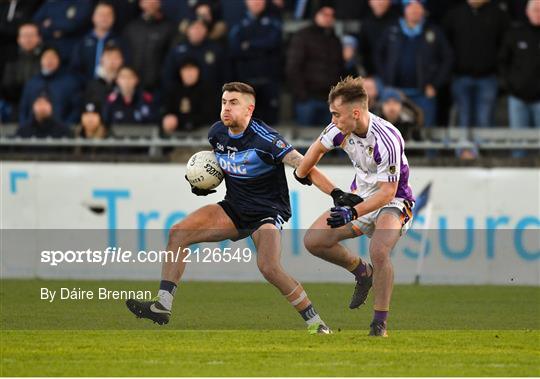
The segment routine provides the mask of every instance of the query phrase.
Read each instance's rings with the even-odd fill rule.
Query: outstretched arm
[[[296,150],[292,150],[288,153],[287,153],[283,159],[283,163],[284,163],[294,168],[298,177],[303,178],[307,178],[324,193],[329,194],[336,188],[335,184],[322,172],[313,166],[321,159],[322,155],[317,158],[309,168],[305,174],[301,176],[298,172],[299,168],[303,166],[308,166],[304,162],[310,151],[311,147],[305,157]]]
[[[328,151],[322,144],[319,140],[316,140],[310,147],[299,165],[296,169],[297,176],[301,178],[308,177],[312,170],[320,160]]]

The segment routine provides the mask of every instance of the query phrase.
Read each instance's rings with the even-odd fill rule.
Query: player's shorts
[[[352,221],[352,228],[359,234],[357,235],[363,234],[371,238],[375,229],[376,222],[379,216],[384,213],[390,213],[396,215],[400,220],[402,226],[401,229],[401,235],[404,235],[411,226],[413,217],[412,210],[414,206],[414,202],[413,202],[399,198],[394,198],[391,202],[380,208],[365,215],[358,217],[357,219]]]
[[[237,239],[230,239],[234,241],[243,239],[249,236],[263,225],[266,224],[271,224],[277,227],[278,230],[282,230],[283,224],[288,220],[278,213],[271,213],[259,215],[246,215],[235,210],[234,206],[229,200],[223,200],[218,203],[233,222],[240,235]]]

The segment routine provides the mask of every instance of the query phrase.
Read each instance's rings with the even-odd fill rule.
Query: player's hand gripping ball
[[[202,151],[193,155],[188,161],[186,169],[186,179],[190,184],[192,188],[192,192],[198,195],[205,195],[216,192],[212,190],[217,187],[222,181],[224,177],[223,171],[221,169],[215,155],[212,151]]]

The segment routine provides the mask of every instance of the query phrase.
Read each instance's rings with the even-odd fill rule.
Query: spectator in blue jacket
[[[46,92],[53,106],[54,114],[56,119],[64,123],[68,124],[77,122],[79,118],[80,102],[80,90],[79,83],[75,77],[61,67],[61,61],[59,53],[55,48],[49,47],[44,49],[40,59],[40,73],[34,76],[25,84],[19,108],[19,120],[20,124],[25,124],[31,119],[32,104],[39,95]]]
[[[152,95],[140,88],[138,75],[134,68],[127,66],[123,66],[119,71],[116,79],[117,87],[108,97],[104,107],[103,114],[104,121],[107,127],[120,124],[147,124],[157,121]]]
[[[246,0],[247,15],[240,23],[232,27],[229,37],[229,46],[233,69],[233,80],[249,83],[255,90],[257,94],[257,105],[254,116],[274,125],[278,120],[278,111],[280,87],[280,60],[282,25],[278,19],[268,16],[265,11],[266,5],[265,0]]]
[[[15,135],[24,138],[32,138],[30,137],[43,138],[51,137],[53,138],[70,137],[71,133],[69,129],[64,124],[60,122],[54,117],[53,106],[49,97],[45,93],[41,94],[33,101],[32,106],[31,117],[25,122],[20,125]]]
[[[86,81],[98,77],[97,71],[101,56],[106,46],[115,45],[120,45],[119,37],[112,31],[115,19],[114,7],[109,3],[103,2],[99,2],[96,6],[93,13],[92,20],[94,26],[92,31],[85,35],[85,37],[76,44],[73,50],[71,61],[71,67],[74,72],[80,75],[82,79]]]
[[[187,41],[179,44],[171,49],[167,55],[163,66],[162,75],[162,86],[165,93],[169,92],[171,85],[177,81],[179,68],[186,59],[195,59],[201,70],[201,80],[214,84],[216,90],[219,90],[224,82],[225,73],[226,69],[224,61],[224,54],[222,46],[218,42],[208,40],[208,26],[202,19],[195,19],[190,24],[187,30]]]
[[[449,78],[452,65],[452,52],[446,39],[439,27],[429,24],[425,18],[424,0],[403,0],[404,10],[404,17],[388,28],[380,40],[376,57],[376,66],[384,85],[398,88],[424,111],[425,127],[434,126],[436,117],[436,99],[437,91]]]
[[[40,31],[45,43],[53,46],[57,48],[64,63],[67,63],[71,57],[71,53],[73,48],[77,42],[89,28],[92,14],[93,4],[91,0],[74,0],[66,1],[46,0],[34,15],[33,21],[40,25]]]

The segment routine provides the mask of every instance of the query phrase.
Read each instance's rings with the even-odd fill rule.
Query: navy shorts
[[[276,226],[278,230],[282,230],[282,226],[288,219],[286,219],[278,213],[273,213],[254,215],[246,215],[235,210],[234,206],[229,200],[223,200],[218,203],[233,222],[240,235],[237,239],[230,239],[233,241],[243,239],[249,236],[263,225],[266,224],[271,224]]]

